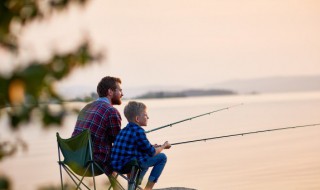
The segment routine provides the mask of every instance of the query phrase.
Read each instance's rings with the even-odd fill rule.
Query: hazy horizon
[[[315,91],[320,91],[320,75],[312,75],[308,76],[304,76],[286,77],[281,76],[269,77],[256,78],[246,79],[239,79],[229,80],[218,83],[212,83],[204,84],[201,86],[187,86],[187,84],[178,86],[162,85],[153,85],[133,87],[127,87],[123,88],[124,98],[133,98],[149,92],[157,92],[161,91],[172,92],[176,92],[186,90],[196,89],[200,90],[213,89],[229,90],[239,94],[256,93],[267,93],[290,92]],[[92,93],[96,92],[96,85],[89,85],[85,86],[70,86],[59,88],[60,92],[68,98],[74,98],[86,96]]]

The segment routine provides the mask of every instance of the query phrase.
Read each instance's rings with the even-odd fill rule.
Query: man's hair
[[[146,108],[146,105],[140,102],[132,101],[131,101],[125,106],[124,110],[124,114],[127,119],[129,122],[133,122],[136,116],[140,115]]]
[[[102,78],[98,84],[97,87],[97,92],[99,97],[105,97],[107,95],[108,89],[116,90],[117,86],[116,84],[119,83],[121,84],[121,79],[119,78],[109,76],[105,76],[107,77]]]

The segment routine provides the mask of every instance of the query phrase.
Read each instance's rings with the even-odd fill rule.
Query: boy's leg
[[[148,181],[148,182],[144,190],[152,190],[154,185],[155,185],[155,182]]]
[[[141,166],[141,171],[139,176],[138,177],[138,181],[139,179],[138,184],[141,185],[143,178],[148,170],[148,166],[147,168],[142,168]]]
[[[149,167],[153,166],[153,168],[150,175],[148,179],[148,183],[151,182],[156,183],[161,174],[165,166],[167,159],[166,155],[162,153],[160,153],[155,156],[148,159],[146,162],[142,163],[141,164],[142,171],[140,177],[141,181],[146,172]]]

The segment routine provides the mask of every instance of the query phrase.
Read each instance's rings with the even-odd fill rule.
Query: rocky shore
[[[155,189],[156,190],[197,190],[192,188],[178,187],[171,187],[167,188]]]

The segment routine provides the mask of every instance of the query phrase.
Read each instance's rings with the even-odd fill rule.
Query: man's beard
[[[121,98],[116,97],[112,97],[111,100],[111,104],[114,105],[121,105],[122,101],[121,102]]]

